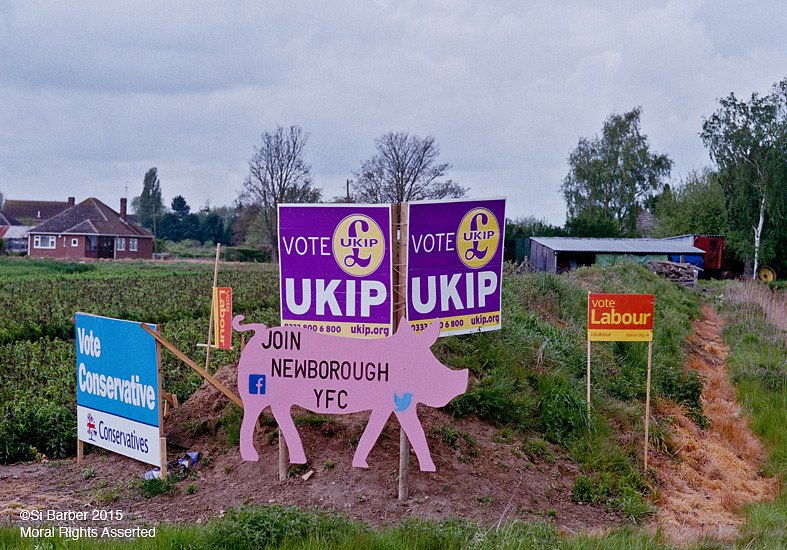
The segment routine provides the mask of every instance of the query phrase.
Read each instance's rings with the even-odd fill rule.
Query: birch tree
[[[753,252],[753,276],[756,277],[760,266],[764,229],[775,220],[784,219],[787,193],[784,175],[787,171],[787,78],[773,86],[767,95],[752,94],[749,100],[740,100],[732,93],[719,100],[720,108],[703,122],[702,139],[709,151],[711,159],[719,166],[720,180],[725,190],[725,201],[732,231],[747,232],[753,236],[751,247],[739,245],[745,252],[747,248]],[[774,227],[774,234],[783,228]]]

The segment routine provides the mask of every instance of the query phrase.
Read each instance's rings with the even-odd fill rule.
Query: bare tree
[[[450,179],[441,180],[452,166],[448,163],[438,163],[439,147],[432,135],[423,138],[404,132],[390,132],[374,140],[376,152],[371,159],[364,161],[353,183],[353,196],[359,202],[382,203],[398,203],[427,199],[456,198],[464,196],[467,190]]]
[[[299,126],[291,126],[286,129],[278,125],[275,131],[262,133],[260,146],[255,148],[255,152],[249,162],[249,173],[244,182],[244,189],[239,200],[244,204],[253,205],[259,208],[259,220],[264,234],[263,238],[276,250],[277,240],[277,208],[280,203],[317,203],[321,197],[321,189],[313,187],[311,176],[311,167],[303,160],[303,151],[309,135]]]

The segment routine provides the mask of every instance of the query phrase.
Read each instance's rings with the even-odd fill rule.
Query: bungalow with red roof
[[[127,202],[125,198],[120,199],[120,214],[95,198],[89,198],[84,201],[63,211],[32,229],[28,231],[29,256],[43,258],[86,259],[151,259],[153,251],[153,234],[127,220]]]

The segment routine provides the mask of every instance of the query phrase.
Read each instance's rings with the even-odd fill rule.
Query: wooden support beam
[[[215,378],[211,374],[200,367],[171,343],[164,338],[145,323],[141,323],[141,327],[155,338],[160,344],[166,348],[182,361],[192,368],[206,380],[220,391],[232,401],[243,409],[243,403],[239,397]]]

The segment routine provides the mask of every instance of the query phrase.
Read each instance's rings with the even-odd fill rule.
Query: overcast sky
[[[655,152],[668,154],[675,162],[673,181],[711,163],[698,135],[703,120],[717,108],[717,99],[733,92],[742,97],[764,92],[787,75],[787,5],[782,1],[561,2],[484,1],[168,2],[103,3],[0,0],[0,191],[9,199],[81,200],[92,195],[116,208],[128,182],[128,197],[139,195],[145,170],[157,166],[166,205],[179,193],[194,207],[230,204],[237,197],[260,134],[279,125],[301,125],[310,135],[305,156],[326,199],[344,193],[344,183],[373,152],[374,138],[391,130],[436,137],[444,160],[454,165],[448,176],[470,188],[471,197],[508,196],[507,217],[537,216],[562,225],[566,209],[558,188],[567,171],[567,158],[580,136],[593,137],[610,114],[643,106],[642,128]]]

